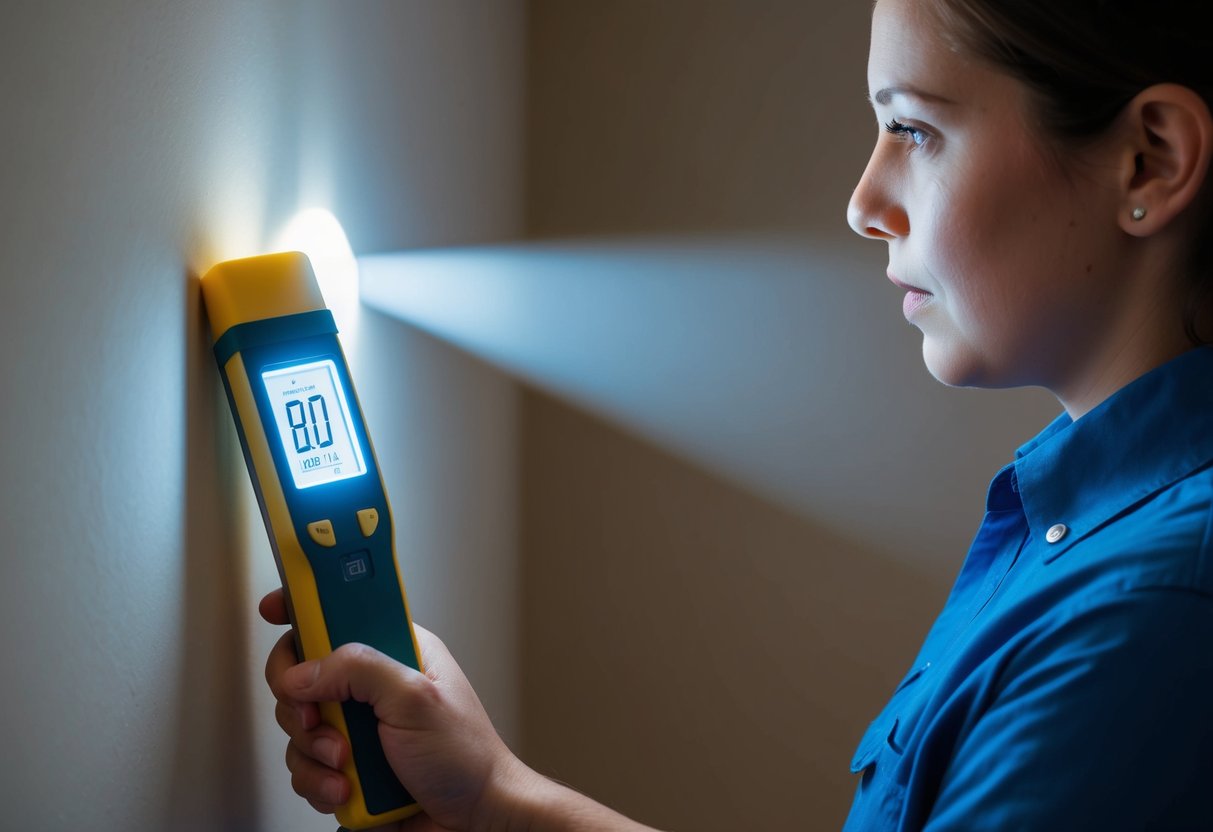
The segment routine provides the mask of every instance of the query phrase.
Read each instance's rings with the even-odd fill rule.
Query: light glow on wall
[[[343,343],[348,351],[357,327],[360,307],[358,266],[347,237],[340,223],[330,211],[322,208],[309,208],[298,213],[290,220],[275,240],[274,249],[300,251],[307,255],[312,264],[322,295],[344,337]]]

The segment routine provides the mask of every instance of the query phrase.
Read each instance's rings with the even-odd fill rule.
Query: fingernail
[[[316,739],[312,748],[313,756],[333,768],[337,768],[339,764],[339,747],[336,742],[331,739],[326,737]]]

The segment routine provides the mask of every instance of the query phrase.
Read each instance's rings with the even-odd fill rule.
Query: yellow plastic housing
[[[217,341],[230,327],[241,323],[324,309],[326,306],[307,256],[300,252],[283,252],[221,262],[208,271],[202,280],[202,289],[213,341]]]
[[[251,383],[241,354],[237,351],[222,369],[228,379],[235,415],[241,425],[262,502],[297,638],[304,659],[318,659],[333,652],[315,577],[295,531],[285,495],[257,409]],[[213,339],[217,341],[231,326],[326,308],[307,256],[298,252],[286,252],[223,262],[210,269],[201,279],[202,290]],[[336,811],[338,822],[352,830],[366,829],[407,818],[421,810],[416,804],[374,815],[369,813],[352,757],[342,769],[352,786],[350,800]],[[350,734],[339,702],[320,703],[321,719],[339,730],[348,740]],[[420,663],[420,652],[404,592],[404,582],[392,543],[392,554],[415,653]],[[356,391],[349,391],[358,407]],[[368,436],[369,453],[375,454]],[[387,521],[391,522],[390,502]]]

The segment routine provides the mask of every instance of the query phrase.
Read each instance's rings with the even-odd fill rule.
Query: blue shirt
[[[1075,422],[1063,414],[1024,447],[990,484],[985,516],[948,599],[910,670],[860,741],[850,768],[861,777],[845,830],[1213,830],[1213,347],[1193,349],[1136,380]]]

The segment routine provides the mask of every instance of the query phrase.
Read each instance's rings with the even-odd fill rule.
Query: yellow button
[[[336,545],[335,534],[330,520],[325,519],[308,524],[307,529],[313,541],[322,546],[328,547],[332,547]]]
[[[379,520],[379,516],[377,510],[373,508],[367,508],[357,512],[357,517],[360,529],[364,537],[369,537],[376,531]]]

